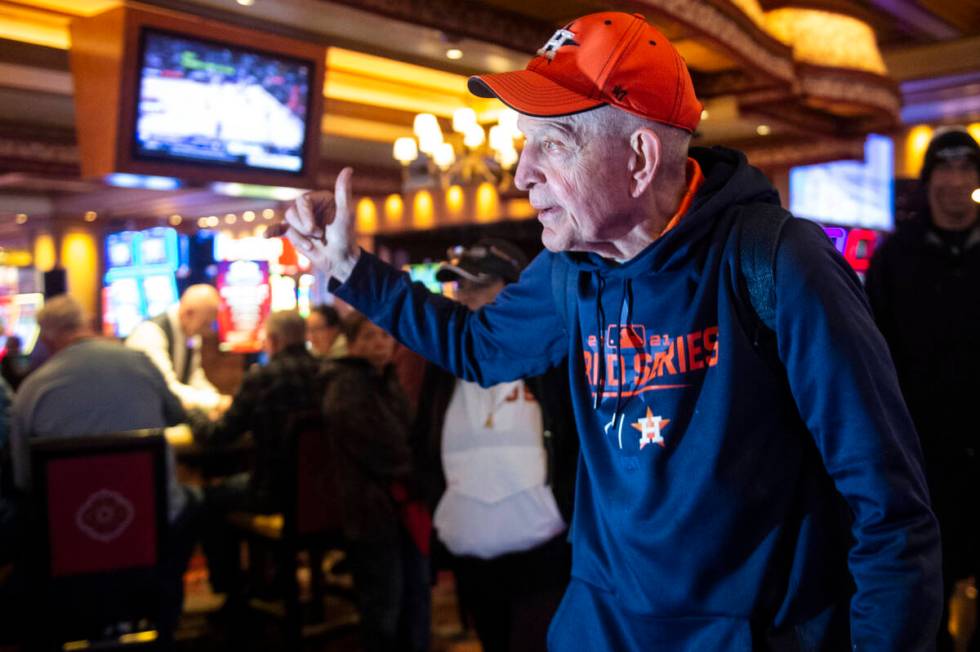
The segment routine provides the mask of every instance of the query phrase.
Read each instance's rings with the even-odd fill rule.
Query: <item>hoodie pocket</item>
[[[737,617],[709,616],[661,617],[654,614],[640,614],[632,612],[613,600],[612,595],[573,577],[548,632],[548,650],[554,652],[753,652],[752,633],[749,620]]]

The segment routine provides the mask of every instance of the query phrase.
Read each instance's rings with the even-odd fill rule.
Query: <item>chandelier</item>
[[[432,186],[445,187],[454,184],[492,183],[502,190],[510,188],[513,183],[513,170],[519,159],[518,146],[524,137],[517,127],[518,113],[506,108],[499,114],[497,122],[487,129],[478,123],[475,111],[471,108],[460,108],[453,112],[451,133],[444,134],[435,115],[428,113],[416,114],[413,123],[414,137],[401,137],[394,142],[393,157],[401,163],[403,170],[403,184],[406,190]]]

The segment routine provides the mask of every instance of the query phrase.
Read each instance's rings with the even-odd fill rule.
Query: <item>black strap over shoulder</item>
[[[738,220],[739,232],[739,261],[740,271],[745,282],[749,301],[760,323],[771,331],[775,331],[776,299],[774,271],[780,236],[790,214],[779,206],[772,204],[759,203],[743,206]]]
[[[574,278],[574,268],[565,258],[562,254],[554,254],[552,258],[551,273],[551,285],[555,307],[567,331],[569,327],[569,304],[577,299],[575,283],[570,281],[570,277]],[[573,294],[571,299],[569,293]]]

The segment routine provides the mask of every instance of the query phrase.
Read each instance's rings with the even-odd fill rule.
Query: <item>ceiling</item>
[[[473,105],[486,121],[493,118],[494,103],[480,103],[465,92],[465,77],[472,73],[518,69],[554,29],[580,14],[611,9],[643,13],[662,29],[686,58],[708,113],[696,137],[701,144],[725,143],[746,149],[754,162],[799,163],[808,156],[825,159],[860,154],[860,137],[871,128],[900,128],[902,117],[938,121],[980,117],[980,0],[821,0],[785,2],[774,0],[623,0],[603,3],[595,0],[491,0],[480,2],[439,0],[257,0],[249,7],[232,0],[143,0],[151,5],[330,45],[322,142],[322,184],[329,184],[345,162],[358,166],[356,193],[378,195],[398,190],[401,179],[398,164],[391,158],[391,142],[399,135],[410,135],[413,114],[427,109],[446,119],[458,106]],[[68,71],[67,26],[72,17],[92,15],[119,4],[119,0],[0,0],[0,226],[31,198],[55,216],[95,210],[100,214],[162,217],[177,212],[191,215],[241,211],[264,204],[196,189],[172,192],[118,189],[79,179],[70,75]],[[823,71],[796,58],[807,55],[802,44],[780,41],[772,24],[789,6],[859,18],[873,29],[888,76],[859,71],[850,75],[864,91],[821,97],[819,90],[844,82],[819,76]],[[445,57],[449,47],[461,49],[464,57],[453,62]],[[389,95],[364,94],[365,83],[374,91],[384,87]],[[770,133],[761,137],[756,130],[764,122]],[[734,28],[741,39],[722,38]]]

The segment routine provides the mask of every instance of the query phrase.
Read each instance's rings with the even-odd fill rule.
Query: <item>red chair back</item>
[[[137,431],[130,433],[81,438],[35,441],[31,447],[35,487],[43,511],[50,577],[55,578],[154,567],[158,564],[162,537],[166,524],[165,445],[163,435],[157,431]]]
[[[293,418],[292,432],[296,454],[296,495],[294,528],[296,536],[303,537],[339,531],[341,520],[336,480],[335,455],[328,439],[324,434],[322,420],[318,412],[310,412]]]

